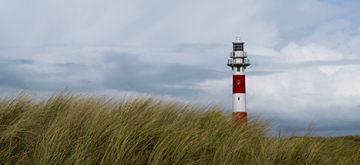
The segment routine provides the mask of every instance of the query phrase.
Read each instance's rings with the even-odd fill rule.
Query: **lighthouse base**
[[[234,122],[238,123],[239,127],[241,125],[243,125],[247,123],[247,112],[233,112],[232,114]]]

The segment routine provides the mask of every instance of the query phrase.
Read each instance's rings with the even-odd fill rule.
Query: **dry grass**
[[[155,164],[360,164],[360,137],[325,138],[304,136],[300,137],[274,138],[268,137],[267,133],[270,127],[270,123],[255,117],[246,126],[238,127],[228,118],[224,117],[223,108],[217,105],[208,105],[202,106],[167,100],[162,100],[155,96],[144,97],[140,96],[130,99],[112,100],[97,96],[61,92],[44,99],[36,99],[24,92],[16,96],[0,99],[0,164]]]

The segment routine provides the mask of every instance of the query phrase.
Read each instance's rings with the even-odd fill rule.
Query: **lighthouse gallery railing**
[[[228,64],[250,64],[250,60],[248,59],[244,59],[243,62],[239,61],[235,61],[232,59],[228,59]]]

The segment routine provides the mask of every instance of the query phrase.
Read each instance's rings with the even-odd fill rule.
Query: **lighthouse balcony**
[[[247,52],[241,51],[232,51],[234,52],[230,52],[230,58],[234,58],[238,57],[245,58],[247,57]]]
[[[234,59],[236,60],[232,59],[229,59],[227,65],[230,66],[245,66],[245,67],[250,65],[250,60],[248,59]]]

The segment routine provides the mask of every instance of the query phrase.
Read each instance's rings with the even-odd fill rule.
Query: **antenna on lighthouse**
[[[233,78],[233,97],[232,108],[233,110],[232,115],[235,121],[239,123],[239,125],[243,125],[243,124],[247,123],[246,99],[246,93],[245,88],[246,90],[245,81],[245,71],[246,67],[250,66],[250,60],[245,58],[247,58],[247,52],[244,51],[244,42],[242,42],[240,37],[236,37],[236,41],[232,42],[233,46],[233,50],[230,54],[230,58],[228,61],[227,65],[232,68]]]

